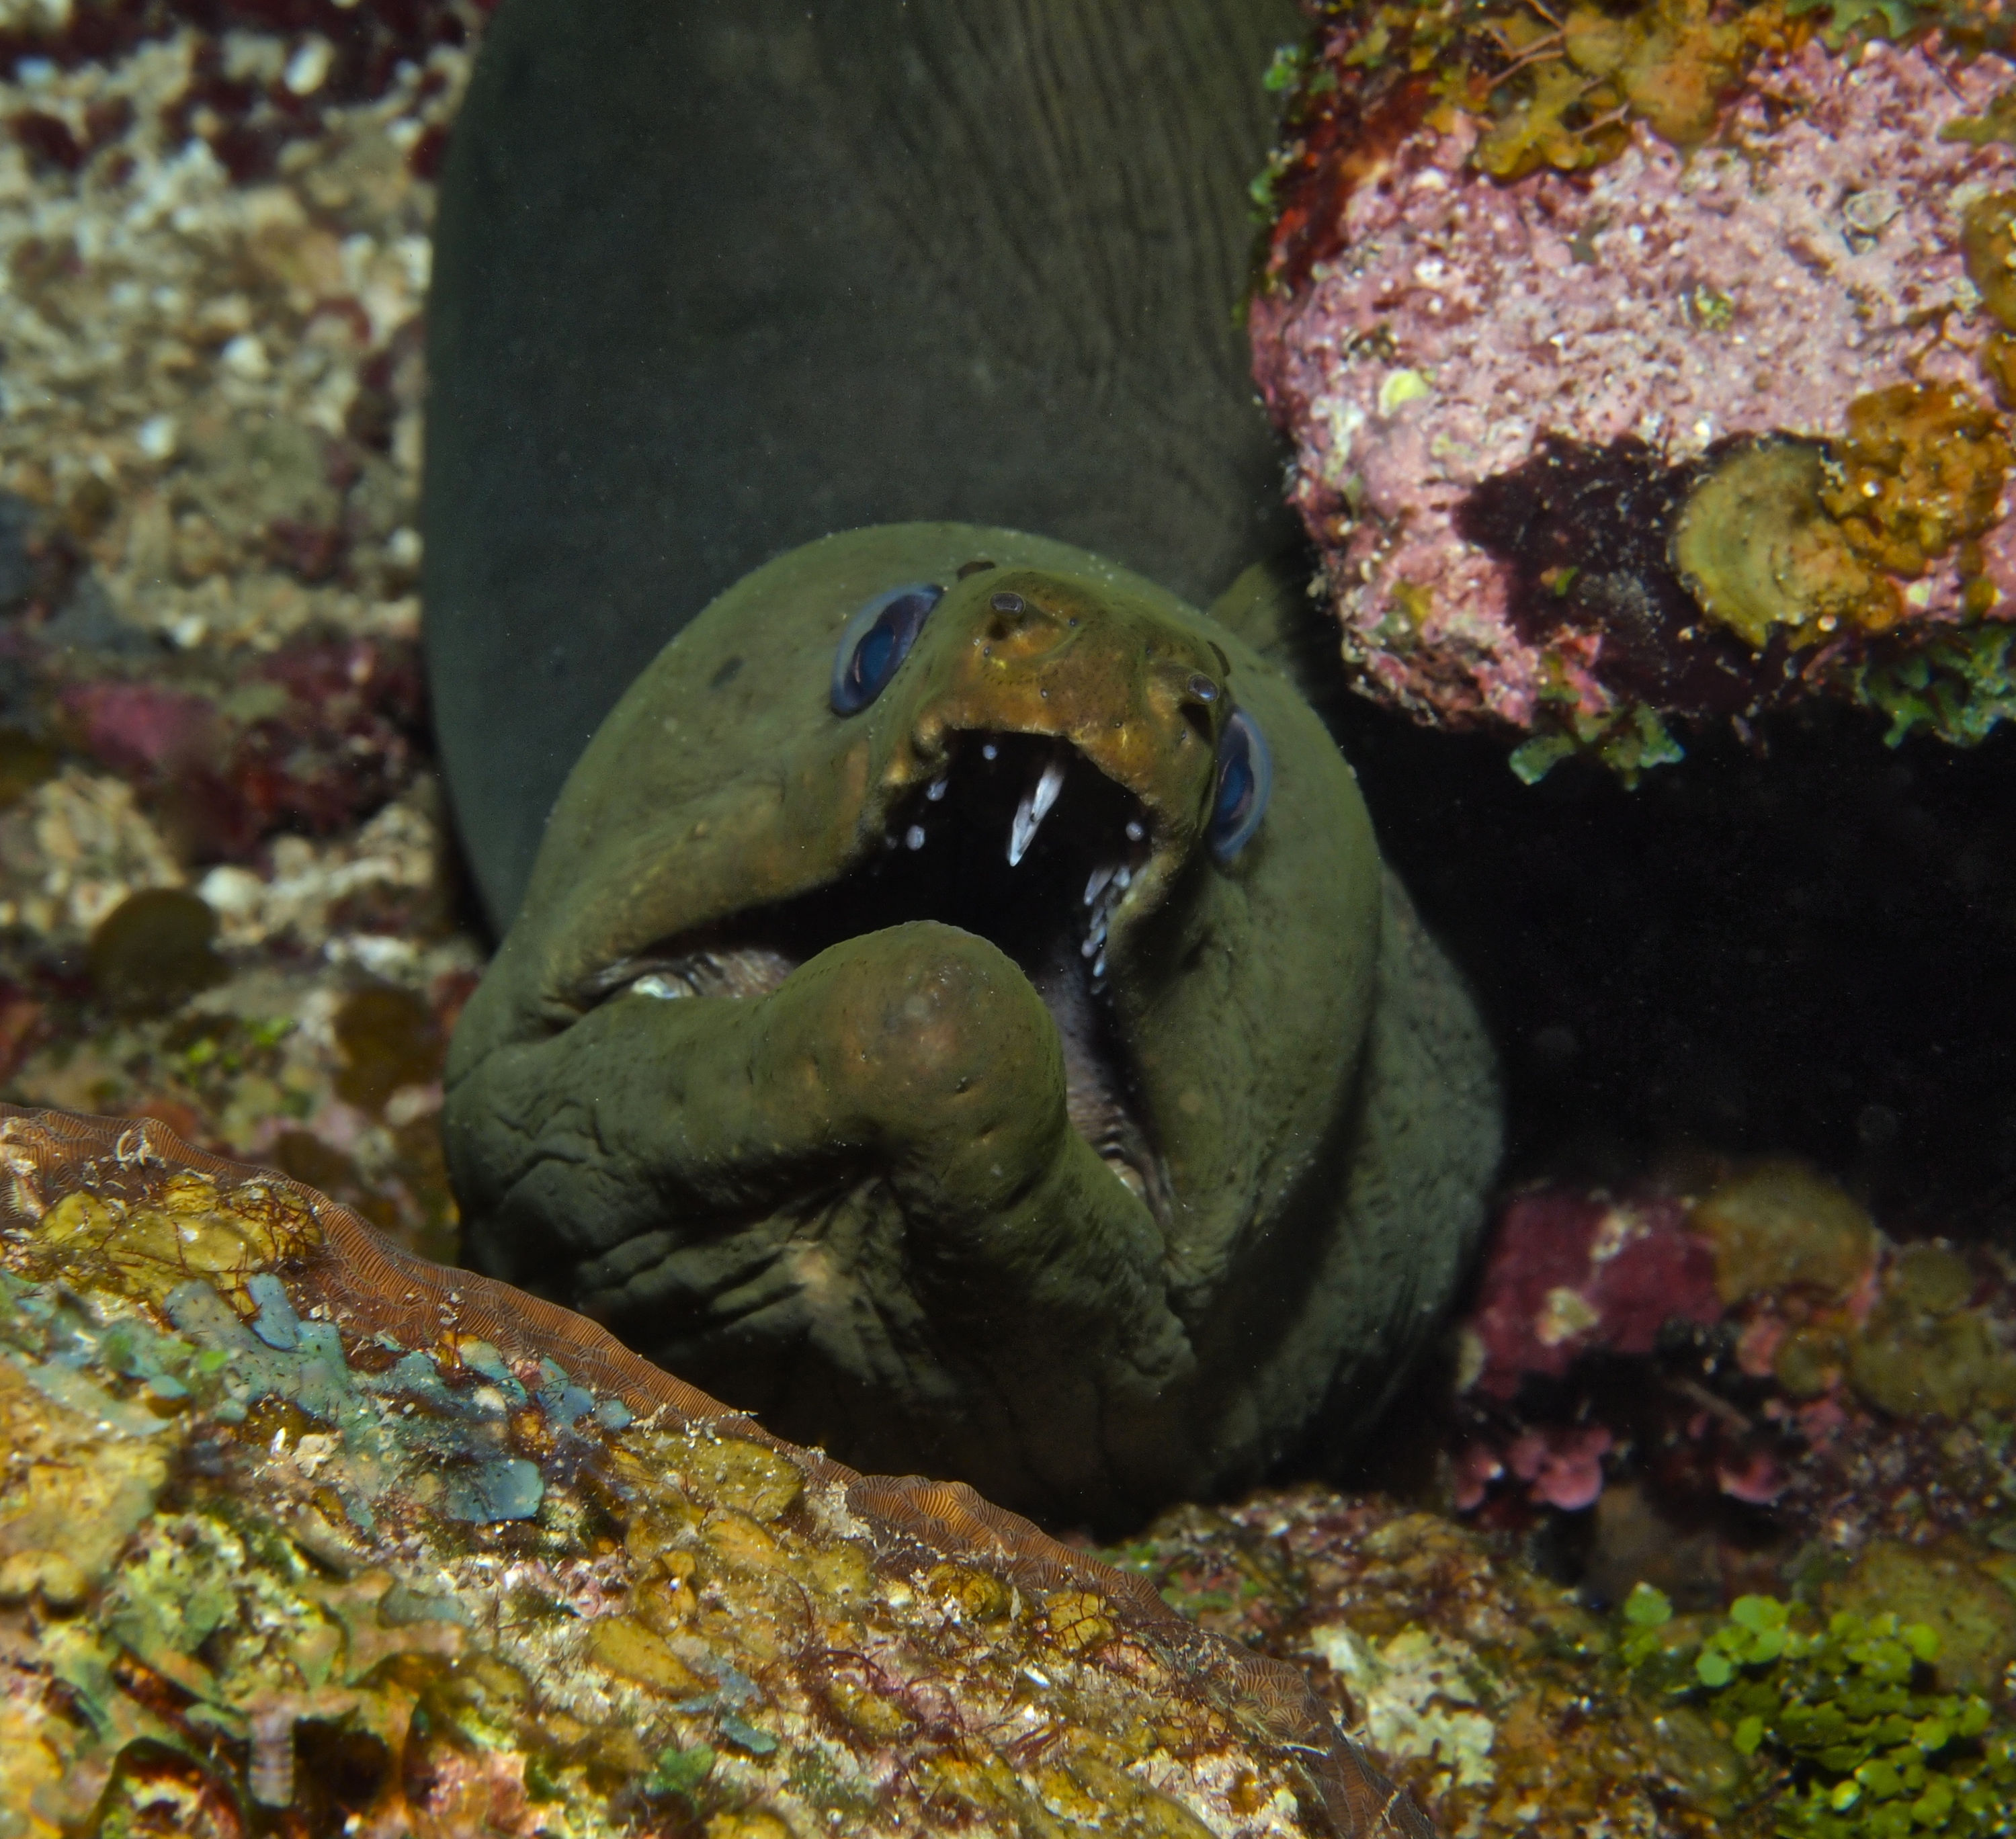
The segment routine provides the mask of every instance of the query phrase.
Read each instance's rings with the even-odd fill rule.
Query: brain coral
[[[406,1257],[312,1189],[189,1150],[158,1124],[77,1118],[0,1107],[0,1428],[13,1457],[0,1478],[0,1832],[16,1839],[88,1834],[599,1836],[706,1832],[713,1839],[938,1832],[1433,1839],[1427,1822],[1330,1723],[1300,1672],[1193,1627],[1140,1581],[1067,1549],[961,1487],[863,1476],[788,1444],[632,1355],[592,1323],[498,1284]]]
[[[1580,747],[1629,772],[1677,754],[1672,718],[1737,720],[1812,693],[1849,695],[1960,741],[1976,740],[2011,705],[2005,620],[2016,615],[2016,513],[2009,495],[2016,95],[1996,6],[1953,5],[1942,30],[1903,7],[1823,9],[1663,0],[1617,8],[1484,0],[1481,5],[1329,7],[1290,112],[1290,136],[1263,185],[1276,214],[1251,323],[1262,394],[1295,446],[1291,495],[1319,547],[1348,665],[1370,694],[1442,726],[1495,726],[1525,740],[1514,763],[1528,777]]]

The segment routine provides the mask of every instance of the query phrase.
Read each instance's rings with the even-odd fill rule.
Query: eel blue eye
[[[1251,838],[1262,821],[1270,798],[1273,770],[1270,752],[1258,725],[1243,711],[1235,711],[1228,722],[1219,741],[1217,790],[1208,830],[1208,840],[1214,858],[1221,866],[1229,863]]]
[[[834,712],[843,716],[855,714],[871,704],[886,687],[911,648],[929,613],[944,595],[944,588],[934,584],[911,584],[891,590],[868,602],[853,615],[842,634],[834,659],[830,699]]]

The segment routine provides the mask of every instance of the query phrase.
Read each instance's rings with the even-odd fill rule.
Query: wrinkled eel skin
[[[1169,1499],[1222,1491],[1369,1423],[1433,1327],[1473,1239],[1498,1141],[1490,1056],[1467,1000],[1383,870],[1349,769],[1283,676],[1190,603],[1232,615],[1273,603],[1253,562],[1281,554],[1278,455],[1255,407],[1234,314],[1249,236],[1243,193],[1269,132],[1257,71],[1300,24],[1292,0],[504,0],[487,41],[445,175],[430,325],[427,642],[455,818],[503,944],[453,1043],[445,1128],[476,1265],[594,1313],[646,1355],[855,1464],[955,1475],[1049,1520],[1118,1525]],[[923,582],[945,589],[880,696],[837,713],[835,650],[864,603]],[[1272,750],[1273,796],[1249,841],[1228,852],[1211,814],[1235,712]],[[1006,859],[1017,812],[1049,778],[1057,797],[1018,866]]]
[[[931,524],[841,534],[789,553],[730,589],[664,650],[596,736],[556,808],[524,907],[459,1028],[448,1071],[448,1146],[478,1265],[515,1283],[555,1289],[645,1353],[797,1438],[866,1464],[956,1474],[1025,1512],[1100,1524],[1253,1479],[1318,1425],[1363,1423],[1384,1398],[1457,1277],[1496,1146],[1489,1057],[1473,1013],[1380,862],[1350,769],[1290,682],[1232,634],[1154,585],[1085,552],[1000,530]],[[950,583],[878,697],[851,714],[832,706],[835,650],[858,606],[904,582]],[[1228,861],[1214,848],[1221,749],[1233,720],[1257,725],[1273,754],[1272,794],[1257,830]],[[1019,864],[1010,855],[1048,768],[1062,779]]]

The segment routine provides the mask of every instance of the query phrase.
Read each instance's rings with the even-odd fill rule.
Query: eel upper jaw
[[[1168,879],[1166,821],[1065,740],[1050,736],[980,729],[936,733],[896,763],[864,801],[846,864],[838,876],[784,900],[758,905],[617,956],[592,977],[579,994],[583,1009],[617,998],[761,997],[777,988],[800,964],[840,940],[919,920],[939,920],[990,939],[1021,967],[1057,1022],[1065,1063],[1067,1110],[1075,1128],[1159,1218],[1165,1212],[1167,1185],[1136,1099],[1133,1071],[1111,999],[1113,978],[1125,975],[1124,940]]]

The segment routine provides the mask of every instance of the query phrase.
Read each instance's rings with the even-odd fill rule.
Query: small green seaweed
[[[2016,714],[2016,657],[2011,656],[2016,626],[2001,621],[1957,628],[1898,659],[1865,663],[1853,671],[1850,687],[1857,700],[1890,718],[1885,742],[1893,747],[1921,728],[1956,746],[1977,746],[2003,721]]]
[[[1263,88],[1270,93],[1280,94],[1293,91],[1302,80],[1309,59],[1309,49],[1306,45],[1291,43],[1278,45],[1262,81]]]
[[[1923,21],[1922,10],[1906,0],[1789,0],[1785,9],[1791,17],[1823,12],[1829,16],[1820,34],[1831,49],[1839,50],[1853,41],[1873,38],[1902,39],[1913,32]]]
[[[653,1771],[643,1784],[644,1794],[654,1796],[675,1796],[691,1801],[714,1768],[717,1759],[715,1751],[704,1742],[686,1748],[668,1747],[660,1752]]]
[[[1667,1695],[1697,1704],[1741,1753],[1775,1774],[1774,1826],[1786,1839],[1986,1839],[2016,1831],[2016,1731],[1981,1697],[1938,1690],[1939,1635],[1925,1623],[1902,1624],[1895,1614],[1836,1614],[1822,1623],[1809,1607],[1755,1594],[1737,1598],[1724,1619],[1695,1638],[1679,1639],[1669,1601],[1641,1582],[1622,1605],[1618,1653],[1626,1667]]]
[[[1636,705],[1592,716],[1572,710],[1566,729],[1544,730],[1531,736],[1513,751],[1508,761],[1512,771],[1525,784],[1535,784],[1564,758],[1577,754],[1593,757],[1633,787],[1645,770],[1681,760],[1685,751],[1650,706]]]

